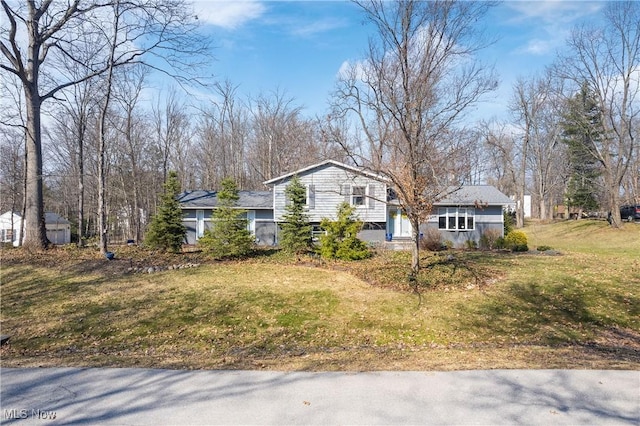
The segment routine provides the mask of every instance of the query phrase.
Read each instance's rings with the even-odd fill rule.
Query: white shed
[[[20,232],[21,216],[16,213],[9,211],[0,216],[0,242],[5,243],[12,243],[16,248],[19,244],[20,238]]]
[[[66,219],[56,213],[50,212],[45,212],[45,224],[47,237],[50,242],[58,245],[71,243],[71,239],[70,222]],[[4,243],[11,243],[17,247],[20,241],[21,231],[20,225],[22,220],[20,215],[14,212],[6,212],[0,216],[0,241]]]

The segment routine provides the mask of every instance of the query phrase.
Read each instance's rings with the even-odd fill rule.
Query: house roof
[[[217,206],[217,191],[197,190],[192,191],[186,191],[177,196],[182,208],[193,209],[213,208]],[[249,209],[273,209],[273,195],[271,191],[238,191],[239,199],[236,205],[240,208]]]
[[[305,167],[290,173],[262,182],[266,185],[272,185],[288,179],[296,175],[300,175],[312,170],[320,168],[328,165],[332,165],[358,174],[370,177],[370,178],[382,181],[387,180],[382,176],[357,167],[352,166],[333,160],[325,160],[325,161]]]
[[[493,186],[489,185],[476,185],[474,186],[463,186],[456,190],[455,190],[434,205],[438,206],[447,205],[472,205],[476,204],[483,205],[509,205],[515,203],[510,198]]]
[[[66,219],[56,213],[52,212],[45,212],[45,223],[48,224],[70,224],[70,222]]]

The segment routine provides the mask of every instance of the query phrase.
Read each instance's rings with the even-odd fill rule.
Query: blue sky
[[[309,116],[325,113],[327,106],[327,100],[341,66],[346,61],[356,61],[364,56],[371,28],[363,24],[363,15],[357,6],[347,1],[218,1],[194,1],[194,8],[207,33],[214,38],[216,61],[211,64],[211,72],[220,80],[227,79],[239,87],[239,94],[253,96],[278,90],[295,99],[295,103],[304,107],[303,113]],[[506,1],[493,9],[481,25],[485,25],[488,32],[498,38],[497,43],[483,51],[482,59],[494,64],[500,76],[500,87],[493,97],[486,100],[474,115],[480,118],[504,117],[512,86],[518,76],[529,76],[542,70],[553,61],[556,50],[562,47],[569,32],[576,23],[598,18],[605,3],[581,1]]]

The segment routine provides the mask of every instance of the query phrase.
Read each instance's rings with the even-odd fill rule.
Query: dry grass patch
[[[543,243],[561,251],[557,257],[539,253],[514,254],[499,252],[457,251],[424,255],[425,270],[420,278],[420,299],[408,284],[408,253],[385,251],[366,261],[325,263],[312,258],[301,260],[266,251],[245,262],[211,262],[197,253],[166,257],[132,248],[120,251],[119,263],[107,261],[90,251],[58,251],[21,259],[17,251],[7,263],[3,254],[0,321],[2,333],[11,334],[10,345],[1,348],[1,366],[128,366],[178,368],[262,368],[282,370],[397,370],[500,368],[617,368],[640,369],[640,268],[637,257],[627,254],[628,247],[635,248],[640,236],[640,225],[623,233],[592,223],[565,223],[528,227],[531,248]],[[126,266],[135,262],[169,264],[186,259],[203,262],[199,268],[144,274],[125,274]]]

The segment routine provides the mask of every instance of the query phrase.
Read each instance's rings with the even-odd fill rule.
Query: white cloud
[[[549,40],[535,39],[531,39],[523,48],[519,49],[518,53],[523,53],[535,55],[544,55],[548,53],[553,51],[553,49],[559,45],[558,39]]]
[[[296,23],[292,25],[290,31],[293,35],[305,37],[312,36],[318,34],[323,33],[346,26],[347,25],[344,20],[332,18],[326,18],[307,23],[301,23],[303,24]]]
[[[346,60],[342,62],[336,74],[336,78],[341,79],[349,80],[364,81],[368,72],[370,71],[370,63],[365,59],[352,61]]]
[[[336,74],[336,78],[347,78],[349,75],[352,69],[352,65],[349,60],[344,60],[346,61],[343,61],[338,70]]]
[[[258,18],[262,16],[266,10],[264,4],[259,1],[252,0],[232,1],[225,1],[210,0],[206,1],[194,1],[193,6],[194,12],[200,20],[215,26],[221,27],[227,29],[235,29],[250,21]]]
[[[596,14],[603,8],[603,2],[569,1],[562,1],[552,0],[550,1],[510,1],[505,3],[505,6],[517,13],[511,17],[511,21],[515,23],[524,21],[539,20],[546,24],[560,25],[573,22],[588,16]]]
[[[526,44],[517,49],[517,53],[521,53],[539,56],[550,54],[564,43],[573,25],[591,17],[596,17],[600,12],[603,6],[603,2],[567,1],[509,1],[504,4],[511,12],[511,16],[507,23],[514,27],[522,27],[524,32],[536,33],[535,37],[530,39]]]

